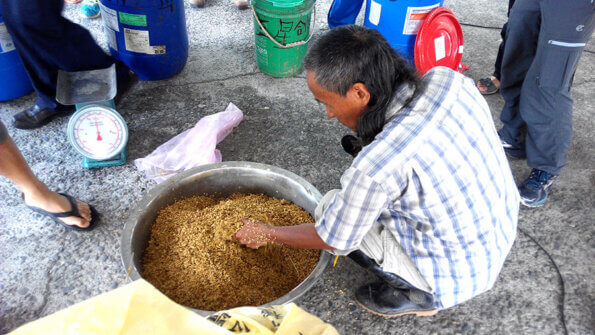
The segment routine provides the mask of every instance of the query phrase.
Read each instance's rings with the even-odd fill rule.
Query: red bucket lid
[[[415,44],[414,55],[415,65],[420,77],[432,68],[438,66],[443,66],[448,67],[454,70],[458,70],[462,58],[464,45],[462,29],[458,21],[452,12],[448,9],[444,7],[438,7],[430,12],[422,24],[418,32]]]

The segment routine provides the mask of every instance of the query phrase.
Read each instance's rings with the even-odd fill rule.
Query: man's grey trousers
[[[526,148],[528,166],[558,175],[567,162],[567,152],[570,146],[572,134],[572,101],[570,90],[576,69],[583,50],[593,31],[595,6],[592,0],[517,0],[511,10],[507,27],[506,39],[502,65],[501,92],[505,102],[501,115],[501,120],[505,126],[498,132],[503,140],[517,147]]]

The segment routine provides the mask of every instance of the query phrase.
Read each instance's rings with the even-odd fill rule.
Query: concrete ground
[[[0,301],[2,333],[91,297],[125,284],[125,272],[119,256],[121,230],[128,213],[155,183],[145,179],[132,163],[133,159],[145,156],[163,142],[193,125],[200,117],[223,110],[230,101],[245,112],[245,119],[219,147],[225,160],[253,161],[279,166],[306,178],[323,193],[338,186],[341,173],[350,163],[351,158],[340,149],[339,140],[348,131],[335,121],[327,119],[307,89],[304,73],[295,78],[273,79],[260,73],[255,64],[251,11],[237,11],[229,0],[208,0],[205,9],[186,8],[190,45],[190,57],[183,73],[168,80],[138,83],[117,107],[130,128],[127,165],[96,170],[82,170],[80,159],[68,142],[64,132],[69,118],[61,118],[38,130],[24,131],[9,126],[12,115],[33,103],[35,94],[0,104],[0,116],[36,174],[53,189],[65,191],[93,204],[102,214],[100,227],[88,234],[67,230],[28,210],[23,204],[16,188],[5,178],[0,179]],[[297,301],[299,305],[333,325],[343,334],[558,334],[564,333],[562,309],[569,334],[593,334],[595,327],[593,315],[595,255],[593,237],[595,193],[593,100],[595,59],[591,42],[580,62],[573,86],[575,131],[568,164],[553,189],[546,205],[541,208],[521,211],[519,226],[533,237],[550,253],[560,269],[565,285],[565,295],[552,262],[527,234],[520,232],[494,289],[469,301],[428,318],[406,317],[386,319],[369,314],[353,303],[353,293],[357,286],[373,278],[347,259],[341,259],[335,268],[331,267],[310,291]],[[499,40],[499,30],[464,26],[465,44],[464,63],[471,67],[465,74],[475,79],[491,74]],[[445,5],[453,10],[462,23],[499,27],[506,21],[506,1],[472,0],[447,0]],[[83,20],[78,17],[78,5],[66,5],[65,15],[90,29],[100,44],[106,46],[101,20]],[[326,16],[331,0],[318,0],[317,34],[327,29]],[[487,97],[497,126],[503,100],[499,95]],[[516,180],[522,179],[530,172],[524,161],[510,161]]]

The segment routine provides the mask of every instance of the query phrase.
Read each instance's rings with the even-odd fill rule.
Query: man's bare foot
[[[29,206],[37,207],[46,211],[54,213],[68,212],[72,210],[72,206],[67,198],[57,193],[49,190],[45,192],[39,192],[28,194],[24,194],[23,196],[25,204]],[[68,225],[73,225],[82,228],[86,228],[89,226],[91,219],[91,212],[88,204],[78,200],[77,203],[79,214],[82,218],[74,216],[59,218],[63,222]]]
[[[241,10],[249,8],[250,2],[249,0],[233,0],[234,5],[239,9]]]
[[[500,83],[499,79],[493,76],[489,76],[491,77],[484,78],[478,81],[476,85],[478,89],[481,94],[486,95],[492,94],[498,92],[498,91],[500,87]]]

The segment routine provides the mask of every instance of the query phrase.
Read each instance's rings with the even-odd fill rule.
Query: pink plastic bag
[[[216,149],[216,145],[224,139],[243,119],[243,113],[234,104],[230,103],[225,111],[204,117],[198,121],[195,126],[174,137],[160,146],[145,158],[136,159],[134,163],[140,171],[144,171],[147,178],[160,182],[178,173],[199,165],[220,162],[222,159],[220,151]]]

